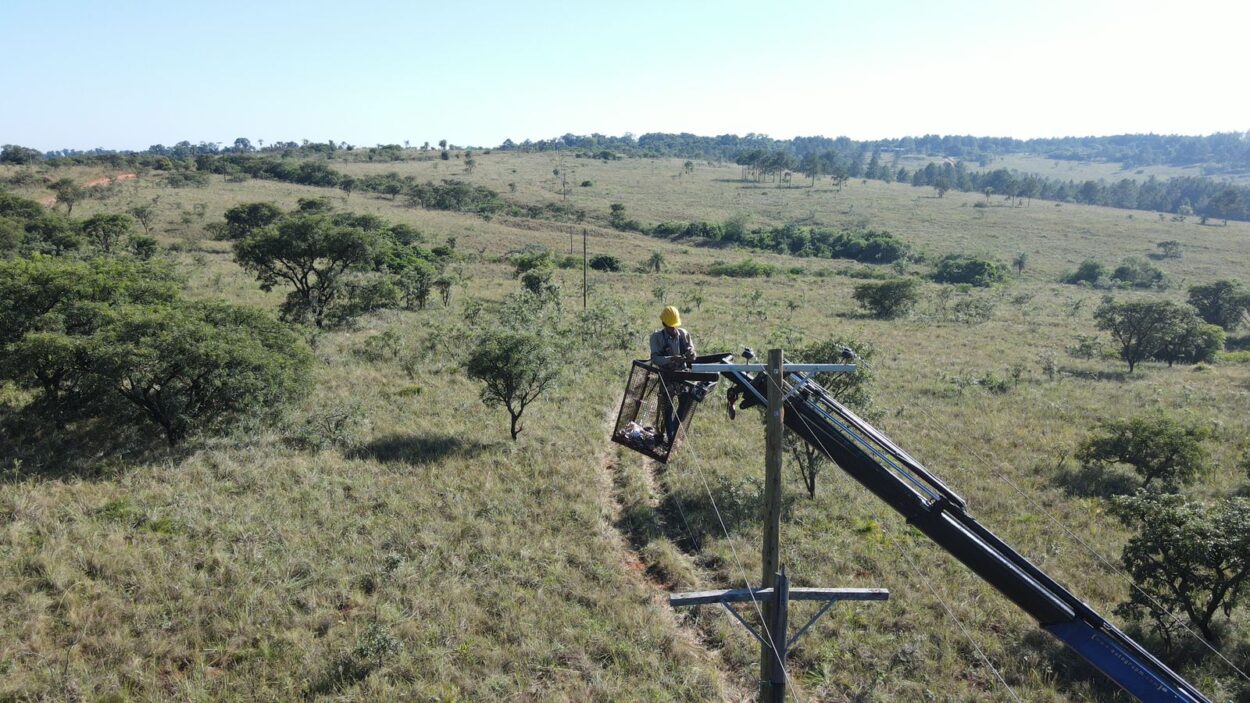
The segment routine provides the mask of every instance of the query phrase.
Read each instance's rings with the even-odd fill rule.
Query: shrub
[[[1135,257],[1128,257],[1113,272],[1111,276],[1113,281],[1135,288],[1154,288],[1163,289],[1168,286],[1168,279],[1162,270],[1141,258]]]
[[[1077,270],[1064,275],[1061,279],[1061,282],[1071,284],[1085,284],[1096,286],[1103,282],[1107,278],[1108,274],[1106,267],[1101,263],[1091,259],[1087,259],[1081,263]]]
[[[509,255],[509,260],[514,267],[514,276],[519,277],[526,272],[534,269],[551,268],[556,260],[556,256],[547,248],[540,246],[531,246]],[[580,265],[580,258],[577,263]]]
[[[593,182],[589,180],[585,180],[580,183],[580,187],[586,188],[593,187]]]
[[[1123,522],[1138,531],[1125,545],[1121,559],[1133,580],[1128,600],[1117,607],[1116,613],[1139,620],[1149,613],[1159,634],[1169,643],[1180,628],[1177,613],[1184,614],[1206,639],[1218,644],[1221,634],[1214,626],[1214,620],[1221,612],[1226,617],[1247,598],[1246,579],[1250,577],[1250,501],[1243,497],[1229,497],[1207,506],[1179,495],[1155,494],[1142,491],[1133,496],[1117,496],[1113,502],[1113,509]]]
[[[317,453],[332,448],[346,449],[355,446],[361,442],[363,433],[368,424],[363,407],[358,401],[337,401],[321,407],[311,413],[298,425],[292,431],[287,440],[294,446]]]
[[[878,283],[865,283],[854,287],[853,298],[876,318],[893,318],[909,312],[919,300],[919,283],[913,278],[900,278]]]
[[[967,284],[979,287],[988,287],[1007,280],[1007,267],[1000,262],[982,258],[958,254],[950,254],[940,259],[933,275],[934,280],[941,283]]]
[[[1076,456],[1085,468],[1101,470],[1116,464],[1129,465],[1143,480],[1143,487],[1148,487],[1156,480],[1168,490],[1190,482],[1210,470],[1210,455],[1202,442],[1212,434],[1208,428],[1182,423],[1165,415],[1145,415],[1126,420],[1105,422],[1100,425],[1100,433],[1085,440],[1077,450]]]
[[[590,268],[600,271],[611,272],[619,272],[622,268],[621,260],[617,257],[605,254],[601,254],[590,258],[588,264]]]

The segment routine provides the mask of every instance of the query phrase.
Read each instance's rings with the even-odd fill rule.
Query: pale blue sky
[[[479,145],[572,133],[672,132],[848,136],[861,139],[937,133],[1028,137],[1146,132],[1193,134],[1250,129],[1246,44],[1250,2],[1192,0],[1182,3],[1050,0],[1029,3],[889,0],[772,2],[426,2],[377,1],[185,2],[0,0],[7,69],[0,116],[0,141],[41,148],[145,148],[151,144],[196,141],[335,139],[363,145],[424,141]]]

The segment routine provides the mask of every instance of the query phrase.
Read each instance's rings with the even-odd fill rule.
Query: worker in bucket
[[[667,372],[680,370],[687,367],[697,357],[690,333],[681,327],[682,323],[680,313],[675,306],[666,306],[660,316],[663,327],[650,336],[650,362],[661,370],[663,383],[659,389],[659,414],[664,423],[657,441],[662,444],[671,443],[676,437],[679,426],[679,419],[685,415],[691,402],[686,384],[669,380]]]

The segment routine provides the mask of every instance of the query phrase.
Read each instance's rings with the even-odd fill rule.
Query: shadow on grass
[[[119,420],[115,417],[80,419],[58,429],[53,421],[35,408],[28,407],[18,410],[7,408],[0,410],[0,482],[13,482],[31,478],[60,479],[70,477],[88,480],[115,477],[123,467],[131,468],[153,461],[165,461],[184,455],[188,450],[186,445],[172,449],[158,430],[143,431],[144,425]]]
[[[1106,676],[1046,632],[1036,630],[1026,634],[1016,645],[1008,649],[1015,652],[1006,659],[1026,663],[1032,671],[1042,667],[1030,663],[1040,658],[1048,664],[1045,668],[1053,672],[1052,684],[1061,692],[1073,696],[1086,696],[1086,700],[1109,701],[1130,701],[1134,700]],[[1178,632],[1171,647],[1158,635],[1147,631],[1140,623],[1128,623],[1124,628],[1125,633],[1168,666],[1192,682],[1207,674],[1218,672],[1227,676],[1229,681],[1235,680],[1235,673],[1220,662],[1218,657],[1198,639]],[[1233,661],[1244,660],[1245,646],[1231,647],[1223,653]],[[1235,700],[1244,700],[1245,684],[1241,684],[1244,693]]]
[[[452,435],[400,435],[396,434],[378,438],[350,452],[349,458],[370,459],[389,464],[407,464],[417,466],[431,463],[453,456],[468,457],[476,455],[491,446],[475,441],[466,441]]]
[[[1113,496],[1133,494],[1140,484],[1136,478],[1128,474],[1097,467],[1078,466],[1071,469],[1061,468],[1055,475],[1053,480],[1071,496],[1080,497],[1094,497],[1109,498]]]
[[[320,676],[310,683],[304,693],[304,700],[313,700],[339,693],[367,678],[375,668],[372,662],[362,662],[353,657],[344,657],[337,660]]]
[[[1062,367],[1058,370],[1060,374],[1085,380],[1125,382],[1137,377],[1129,374],[1126,370],[1117,371],[1095,370],[1066,367]]]
[[[1241,351],[1250,350],[1250,334],[1239,337],[1227,337],[1225,344],[1225,351]]]

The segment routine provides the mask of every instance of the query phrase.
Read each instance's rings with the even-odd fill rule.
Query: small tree
[[[485,384],[479,396],[487,407],[505,407],[510,415],[510,432],[514,443],[523,428],[519,422],[527,407],[555,385],[559,370],[555,353],[542,336],[532,332],[508,330],[492,330],[478,338],[465,366],[468,376]]]
[[[1012,265],[1016,269],[1018,274],[1022,274],[1026,267],[1028,260],[1028,256],[1026,252],[1020,252],[1013,258]]]
[[[86,198],[87,191],[69,178],[62,178],[47,186],[55,193],[56,199],[56,203],[66,205],[68,214],[72,214],[72,210],[75,204]]]
[[[1211,435],[1208,428],[1183,423],[1163,415],[1147,415],[1126,420],[1105,422],[1100,427],[1101,433],[1085,440],[1077,450],[1076,456],[1086,468],[1101,470],[1117,464],[1129,465],[1143,480],[1143,487],[1148,488],[1156,480],[1168,490],[1190,482],[1210,470],[1210,454],[1202,442]]]
[[[1176,325],[1183,320],[1185,310],[1171,301],[1135,301],[1120,303],[1108,300],[1095,311],[1095,318],[1098,328],[1109,333],[1120,348],[1120,356],[1128,365],[1131,374],[1139,362],[1151,358],[1175,332]]]
[[[876,318],[893,318],[904,314],[912,309],[919,300],[919,283],[913,278],[901,278],[877,283],[865,283],[854,287],[853,298]]]
[[[1198,312],[1202,319],[1209,323],[1217,325],[1228,331],[1233,331],[1240,325],[1250,311],[1250,292],[1241,283],[1229,280],[1219,280],[1209,284],[1189,288],[1188,301]]]
[[[144,234],[150,236],[155,225],[157,213],[154,204],[143,204],[130,207],[126,212],[137,221],[144,230]]]
[[[806,363],[829,363],[842,361],[846,352],[852,351],[857,368],[854,373],[839,374],[827,373],[816,374],[813,379],[827,390],[833,398],[847,406],[860,415],[872,419],[876,414],[870,387],[875,375],[872,362],[876,354],[873,345],[848,338],[832,338],[795,350],[793,358]],[[819,449],[787,432],[784,441],[810,497],[815,498],[817,478],[824,466],[826,459]]]
[[[1174,240],[1167,240],[1156,243],[1156,245],[1160,252],[1159,256],[1163,258],[1169,258],[1180,259],[1183,255],[1183,248],[1181,242]]]
[[[337,225],[326,214],[289,216],[273,225],[253,230],[234,244],[235,260],[245,269],[255,273],[263,290],[269,291],[284,281],[294,288],[283,307],[284,319],[297,319],[308,315],[318,327],[323,326],[326,312],[338,293],[338,282],[343,273],[371,261],[378,242],[377,233],[354,227]]]
[[[1182,612],[1209,642],[1218,644],[1221,637],[1214,620],[1221,612],[1227,619],[1234,608],[1245,601],[1247,579],[1250,575],[1250,501],[1242,497],[1226,498],[1209,507],[1179,495],[1159,494],[1139,491],[1135,496],[1116,496],[1112,507],[1124,523],[1139,530],[1125,545],[1121,559],[1136,587],[1130,590],[1129,599],[1115,609],[1122,616],[1140,619],[1147,613],[1154,621],[1156,629],[1170,646],[1179,626],[1173,613]]]
[[[658,250],[653,250],[645,265],[646,270],[654,273],[658,273],[662,272],[665,266],[666,259],[664,253]]]
[[[129,234],[133,223],[129,216],[117,214],[97,214],[83,221],[81,225],[81,230],[88,240],[104,253],[111,253],[114,246]]]

